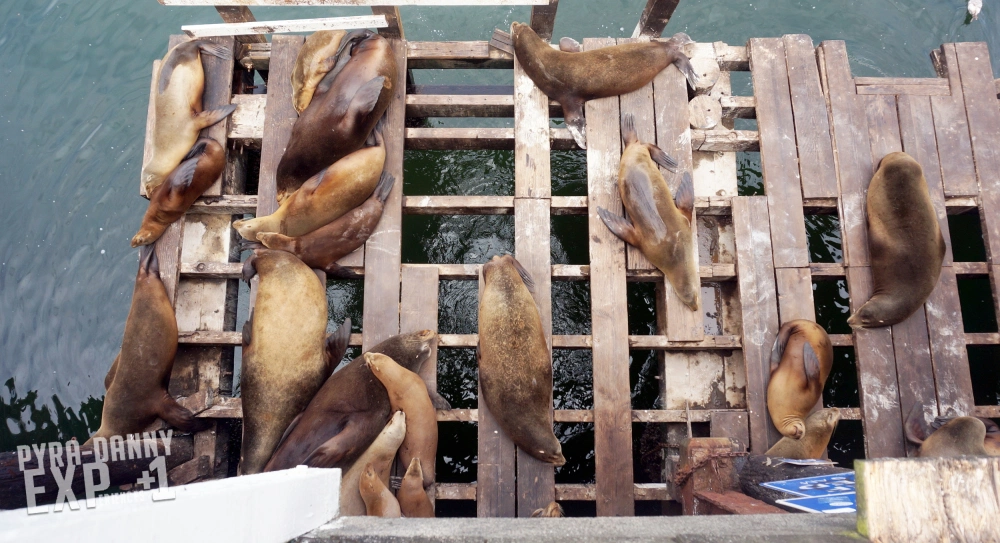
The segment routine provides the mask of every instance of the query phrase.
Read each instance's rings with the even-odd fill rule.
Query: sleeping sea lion
[[[359,492],[366,508],[366,515],[387,518],[399,518],[401,514],[401,505],[389,489],[378,477],[372,463],[368,463],[361,474],[359,484]]]
[[[537,509],[531,513],[531,518],[557,518],[565,516],[563,508],[555,501],[551,501],[546,507]]]
[[[551,399],[552,371],[550,356],[538,309],[530,291],[534,283],[526,270],[511,255],[495,256],[482,267],[484,286],[479,305],[479,341],[477,353],[482,399],[507,436],[519,447],[540,461],[560,466],[566,463],[559,443],[553,432],[553,415]]]
[[[937,284],[946,248],[937,217],[921,167],[909,154],[894,151],[884,157],[868,188],[867,199],[868,233],[873,283],[873,296],[846,322],[854,328],[871,328],[894,325],[906,319],[923,305]]]
[[[260,472],[271,456],[289,425],[299,415],[332,372],[346,351],[350,334],[350,320],[346,321],[335,333],[326,335],[328,305],[325,286],[311,269],[290,253],[258,248],[245,263],[243,277],[248,282],[256,274],[260,275],[255,308],[243,328],[243,360],[240,380],[244,418],[240,474],[251,474]]]
[[[370,197],[380,180],[389,174],[383,171],[385,156],[385,146],[380,131],[376,130],[377,145],[358,150],[339,160],[334,164],[317,174],[284,200],[275,212],[267,216],[235,221],[233,225],[244,239],[256,241],[258,232],[273,232],[293,237],[302,236],[327,225],[363,203]]]
[[[277,200],[280,204],[309,179],[325,168],[358,149],[365,143],[376,123],[381,119],[397,89],[397,67],[393,51],[385,39],[369,30],[350,32],[342,39],[338,62],[345,62],[342,68],[335,66],[318,84],[312,100],[295,122],[290,138],[276,172]]]
[[[424,488],[424,477],[421,467],[421,460],[415,456],[410,462],[397,492],[397,499],[403,516],[410,518],[435,518],[434,507],[429,498],[428,493],[432,491],[434,487]]]
[[[840,419],[839,408],[831,407],[818,410],[808,416],[805,421],[805,428],[803,436],[797,439],[786,436],[780,439],[776,444],[766,451],[764,455],[792,459],[816,459],[821,458]]]
[[[324,76],[328,74],[336,65],[342,39],[346,34],[346,30],[321,30],[315,32],[307,37],[297,56],[291,76],[293,106],[297,113],[301,114],[311,101],[317,86]]]
[[[986,447],[987,427],[983,420],[969,416],[947,417],[938,417],[930,424],[926,423],[924,407],[915,403],[906,419],[904,428],[906,439],[919,446],[917,457],[985,456],[990,455]]]
[[[154,243],[172,223],[182,217],[191,206],[219,177],[224,169],[226,160],[225,151],[219,143],[210,138],[201,138],[195,144],[183,161],[151,194],[148,207],[139,230],[131,242],[132,247]]]
[[[767,390],[767,404],[771,419],[777,430],[783,435],[797,440],[806,432],[806,418],[819,399],[832,366],[833,355],[832,344],[825,330],[814,322],[806,320],[795,320],[786,323],[780,328],[773,346],[770,359],[770,378]]]
[[[637,90],[653,80],[659,72],[673,64],[684,74],[693,89],[698,78],[688,58],[682,51],[682,47],[693,42],[685,33],[679,33],[667,40],[625,44],[583,52],[577,42],[568,38],[560,39],[560,50],[556,50],[538,36],[530,26],[514,21],[511,32],[516,58],[530,79],[551,99],[561,104],[566,125],[580,147],[586,149],[584,103],[588,100],[624,94]]]
[[[405,413],[397,411],[372,442],[348,469],[344,470],[340,491],[340,516],[360,516],[366,514],[367,509],[360,492],[360,482],[362,474],[367,466],[372,466],[376,476],[384,486],[388,487],[390,466],[403,439],[406,431]]]
[[[237,105],[228,105],[215,110],[203,111],[202,101],[205,79],[200,53],[205,53],[227,60],[232,59],[231,51],[220,45],[203,40],[193,40],[179,44],[166,53],[155,76],[157,87],[153,97],[155,114],[151,139],[151,154],[149,160],[142,168],[142,178],[147,196],[152,195],[155,188],[178,166],[194,145],[201,130],[223,120],[236,109]]]
[[[143,246],[140,252],[140,264],[135,283],[130,311],[126,323],[121,348],[105,379],[106,393],[102,411],[101,426],[85,445],[90,443],[94,437],[108,437],[141,432],[159,417],[172,426],[186,432],[196,432],[202,425],[189,410],[179,405],[167,391],[178,342],[178,332],[175,314],[159,275],[158,262],[153,245]]]
[[[428,394],[426,384],[419,375],[401,366],[390,357],[377,353],[364,353],[365,365],[387,389],[391,410],[396,411],[402,410],[407,416],[407,432],[399,450],[400,464],[408,466],[415,457],[420,459],[424,488],[429,487],[434,481],[438,432],[436,412]]]
[[[271,232],[259,232],[256,237],[265,247],[292,252],[311,268],[323,270],[333,277],[344,278],[354,277],[357,275],[339,266],[337,261],[363,245],[374,231],[382,216],[384,204],[390,193],[395,180],[392,175],[385,173],[381,178],[372,195],[365,202],[329,224],[302,236],[293,237]]]
[[[349,468],[375,438],[391,414],[389,397],[385,388],[365,365],[364,357],[358,357],[337,371],[328,379],[303,412],[289,427],[279,446],[266,466],[265,471],[288,469],[303,464],[314,467],[337,468]],[[421,368],[437,351],[438,335],[429,330],[395,336],[371,348],[368,352],[385,354],[402,366],[418,373]]]
[[[661,271],[680,299],[693,311],[697,311],[700,297],[700,277],[694,251],[696,241],[692,235],[694,200],[693,183],[690,173],[686,173],[673,196],[657,165],[675,172],[677,162],[653,144],[639,142],[631,113],[622,118],[622,134],[626,147],[621,159],[618,180],[619,191],[629,218],[620,217],[599,206],[598,213],[602,220],[617,237],[641,250],[648,260]]]

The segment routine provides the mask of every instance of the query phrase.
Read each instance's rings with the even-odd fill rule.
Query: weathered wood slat
[[[798,319],[816,320],[812,284],[811,268],[775,268],[775,275],[780,322],[782,324]]]
[[[905,85],[914,86],[948,86],[948,80],[942,77],[928,78],[907,78],[885,77],[854,77],[855,84],[859,86],[884,85],[893,86]]]
[[[956,49],[954,44],[943,44],[939,51],[939,56],[944,62],[937,67],[945,71],[951,93],[951,97],[931,96],[934,125],[941,162],[942,174],[946,195],[978,195],[979,190],[974,163],[965,102]]]
[[[554,23],[558,6],[558,0],[548,0],[547,5],[537,5],[532,7],[530,19],[530,26],[541,39],[548,41],[552,38]]]
[[[228,23],[232,23],[251,22],[256,20],[249,8],[245,6],[232,6],[230,7],[216,6],[217,11],[223,20]],[[241,36],[237,38],[237,43],[242,44],[248,44],[253,43],[255,44],[268,43],[264,37],[259,35],[251,35],[249,36]]]
[[[173,6],[326,6],[330,7],[337,6],[462,6],[468,5],[485,6],[507,6],[538,5],[547,4],[548,0],[158,0],[162,5]]]
[[[438,327],[438,303],[439,283],[438,268],[431,266],[403,266],[401,270],[401,290],[407,294],[400,299],[400,333],[417,332],[423,330],[431,330],[436,332]],[[431,390],[437,390],[437,354],[433,352],[420,374]]]
[[[679,4],[681,0],[647,0],[646,6],[640,16],[639,21],[632,35],[633,38],[644,37],[659,37]]]
[[[327,18],[248,22],[215,24],[191,25],[182,25],[181,30],[191,37],[197,38],[217,36],[228,36],[301,32],[312,32],[323,30],[378,28],[386,28],[388,24],[384,16],[357,16],[355,17],[339,17]]]
[[[304,42],[304,36],[275,36],[272,40],[272,58],[269,75],[274,77],[273,81],[269,79],[267,105],[266,105],[257,200],[257,217],[272,214],[278,207],[276,196],[276,173],[278,164],[284,152],[297,116],[292,103],[291,73],[300,48]]]
[[[807,35],[798,34],[783,36],[792,107],[794,115],[795,138],[797,145],[803,198],[829,197],[837,197],[837,183],[829,118],[817,66],[816,52],[811,39]]]
[[[377,16],[381,16],[385,18],[387,23],[385,27],[378,30],[379,34],[383,37],[401,40],[405,40],[405,36],[398,6],[372,6],[373,15]]]
[[[862,95],[908,95],[939,96],[950,96],[950,90],[947,85],[864,85],[866,86],[859,85],[857,88],[857,94]]]

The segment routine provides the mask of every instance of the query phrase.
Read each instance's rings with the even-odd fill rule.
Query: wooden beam
[[[530,19],[530,26],[542,40],[549,41],[552,37],[555,17],[558,6],[558,0],[548,0],[547,5],[537,5],[532,7]]]
[[[633,38],[641,37],[659,37],[679,4],[681,0],[647,0],[646,6],[640,16],[639,21],[632,35]]]
[[[257,20],[248,7],[244,6],[229,7],[219,6],[215,7],[223,20],[228,23],[233,23],[252,22]],[[252,43],[259,44],[267,43],[267,41],[263,36],[257,35],[252,35],[248,36],[241,36],[237,38],[237,42],[241,44],[248,44]]]
[[[406,40],[398,6],[372,6],[372,12],[377,16],[381,15],[386,19],[387,23],[386,27],[380,28],[379,34],[386,38],[393,38],[401,40]]]
[[[180,28],[189,36],[196,38],[219,36],[228,36],[301,32],[313,32],[321,30],[342,30],[373,28],[386,28],[388,24],[385,16],[359,16],[357,17],[342,17],[307,19],[215,24],[193,25],[184,25]]]
[[[270,6],[283,7],[292,6],[335,7],[381,6],[466,6],[470,5],[483,6],[505,6],[546,5],[549,0],[158,0],[162,5],[171,6]]]

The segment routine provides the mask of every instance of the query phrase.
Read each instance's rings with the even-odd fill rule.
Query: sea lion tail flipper
[[[770,368],[769,372],[772,373],[778,369],[789,337],[792,331],[792,327],[788,326],[780,329],[775,339],[770,356]]]
[[[803,344],[803,368],[806,379],[810,382],[817,381],[820,379],[820,363],[817,355],[809,342],[808,341]]]
[[[582,149],[586,149],[586,123],[584,113],[584,100],[577,97],[563,97],[559,99],[563,112],[564,120],[570,132],[578,146]]]
[[[198,420],[192,412],[179,404],[176,400],[165,391],[163,391],[158,415],[171,426],[187,433],[194,433],[200,431],[207,425],[207,421]]]
[[[533,279],[530,274],[516,258],[511,257],[511,259],[515,268],[528,290],[533,293],[535,284]]]
[[[148,274],[154,274],[158,276],[159,270],[158,259],[155,250],[155,243],[144,246],[140,250],[140,269]]]
[[[201,129],[203,129],[213,125],[221,121],[233,113],[238,106],[235,104],[231,104],[217,109],[204,111],[198,114],[195,118],[196,125]]]
[[[924,406],[919,403],[915,403],[906,418],[904,425],[904,434],[907,440],[918,445],[923,443],[930,433],[929,428],[924,415]]]
[[[202,53],[214,56],[224,60],[232,60],[232,50],[223,45],[210,42],[206,40],[198,40],[198,48]]]
[[[582,48],[581,44],[574,39],[570,37],[564,37],[559,40],[559,49],[564,52],[577,53],[582,52]]]
[[[693,181],[690,172],[684,172],[682,180],[675,191],[674,200],[676,206],[688,220],[689,225],[693,219],[693,214],[695,202],[693,187]]]
[[[161,186],[164,185],[172,189],[184,190],[191,184],[194,178],[194,174],[198,164],[200,157],[190,158],[184,161],[169,174],[167,178]]]
[[[645,144],[652,160],[659,166],[671,172],[677,172],[677,168],[678,164],[674,158],[670,156],[664,151],[652,143]]]
[[[374,190],[373,194],[381,203],[385,203],[392,189],[395,182],[394,176],[387,171],[383,171],[379,181]]]
[[[359,426],[350,419],[339,433],[319,446],[301,463],[307,466],[324,468],[339,467],[345,456],[353,450],[352,443],[357,443],[359,435],[356,427]]]
[[[215,141],[210,138],[199,138],[192,147],[186,156],[182,160],[182,162],[203,155],[210,141]]]
[[[598,214],[604,223],[614,235],[626,242],[634,246],[638,246],[638,236],[632,223],[626,219],[611,213],[602,207],[598,207]]]
[[[326,337],[325,344],[326,351],[328,358],[328,365],[329,371],[327,378],[339,364],[348,350],[351,331],[351,321],[348,317],[337,330]]]
[[[622,116],[621,125],[621,131],[622,139],[625,145],[628,145],[637,141],[638,141],[638,137],[634,121],[634,114],[629,113]]]
[[[367,114],[373,111],[384,87],[385,80],[385,76],[378,76],[368,81],[359,88],[349,104],[349,110],[368,115]]]
[[[252,253],[247,259],[244,263],[242,269],[241,276],[244,281],[249,284],[251,280],[257,273],[255,265],[256,257],[256,253]]]

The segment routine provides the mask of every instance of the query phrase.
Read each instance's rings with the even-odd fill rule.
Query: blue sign
[[[849,493],[836,495],[801,497],[781,500],[777,500],[776,503],[788,506],[808,512],[813,513],[847,513],[856,512],[856,495],[853,491]]]
[[[761,486],[785,492],[796,496],[807,497],[828,496],[855,492],[855,486],[854,471],[827,475],[761,483]]]

